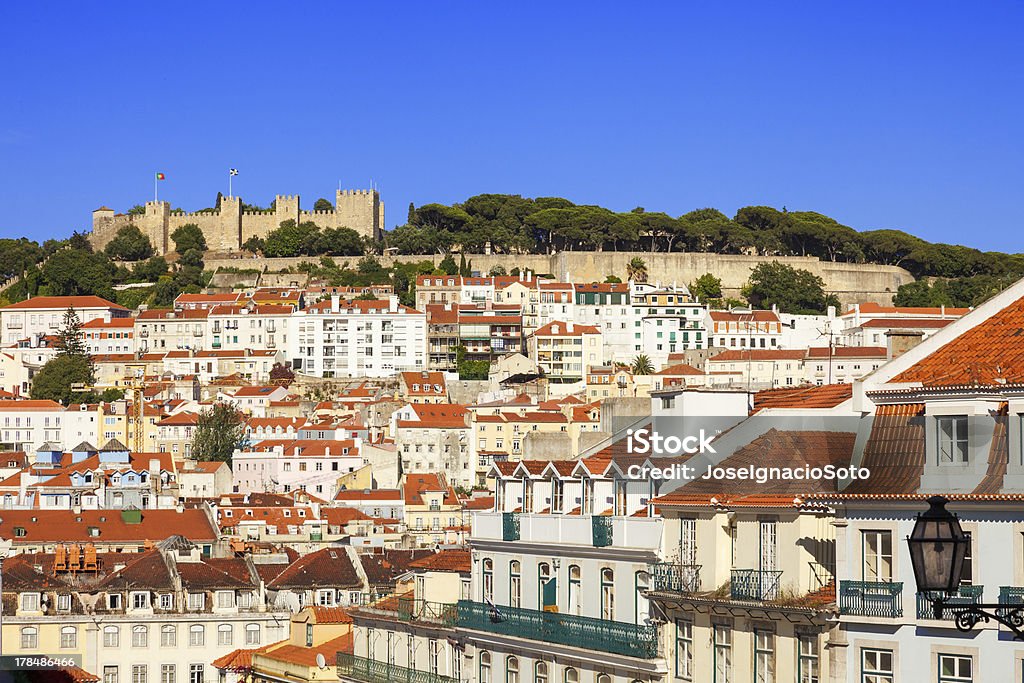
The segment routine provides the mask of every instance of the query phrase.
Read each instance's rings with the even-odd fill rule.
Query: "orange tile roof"
[[[677,375],[681,376],[686,375],[703,375],[704,372],[692,366],[685,363],[679,363],[665,368],[654,374],[661,375]]]
[[[315,605],[310,608],[315,619],[318,624],[333,623],[352,623],[352,619],[347,610],[340,607],[331,607]]]
[[[913,329],[917,328],[926,329],[937,329],[945,327],[955,321],[953,318],[933,319],[911,318],[878,318],[865,321],[861,323],[861,328],[902,328]]]
[[[575,337],[587,334],[600,334],[600,330],[595,326],[570,323],[559,321],[553,321],[535,330],[533,336]],[[572,331],[567,328],[569,324],[573,325]]]
[[[709,315],[714,322],[779,322],[778,316],[775,312],[766,310],[755,310],[750,312],[714,311],[710,311]]]
[[[83,510],[77,513],[70,510],[5,510],[0,518],[0,537],[16,539],[16,543],[91,542],[96,543],[127,542],[142,542],[146,540],[161,540],[173,534],[179,534],[195,542],[209,542],[217,539],[218,533],[203,509],[185,509],[181,512],[171,510],[144,510],[141,514],[141,522],[137,524],[126,524],[118,510]],[[25,528],[24,536],[17,536],[14,532],[15,527]],[[99,536],[94,536],[89,533],[90,526],[99,529]]]
[[[803,349],[748,349],[746,350],[727,350],[715,356],[708,358],[707,362],[748,361],[803,360],[807,351]]]
[[[894,313],[910,315],[944,315],[956,317],[965,315],[973,309],[968,308],[944,307],[905,307],[885,306],[872,302],[868,302],[859,304],[859,309],[861,314],[883,314]],[[851,308],[843,315],[851,315],[855,313],[857,309]]]
[[[252,668],[252,656],[257,653],[265,652],[276,644],[270,644],[254,649],[238,649],[212,661],[212,665],[216,668],[223,670],[239,672],[242,671],[250,671]]]
[[[58,309],[65,310],[70,307],[75,309],[88,308],[104,308],[120,310],[127,310],[126,308],[97,296],[86,295],[84,296],[38,296],[3,307],[2,310],[21,310]]]
[[[863,358],[886,359],[888,351],[886,347],[838,347],[834,346],[831,350],[831,356],[834,358]],[[807,350],[807,358],[812,358],[821,359],[829,357],[830,351],[828,347],[812,347]]]
[[[97,318],[82,325],[82,329],[90,329],[114,327],[117,328],[130,328],[134,326],[135,322],[134,318],[130,317],[116,317],[107,321],[101,318]]]
[[[438,552],[423,558],[417,559],[410,563],[410,567],[430,571],[436,571],[469,573],[471,569],[471,553],[467,550],[456,550],[452,549]]]
[[[918,382],[926,386],[973,386],[1024,382],[1024,344],[1021,340],[1024,333],[1024,297],[1014,302],[947,343],[890,380],[893,384]]]
[[[829,385],[771,389],[758,392],[754,395],[754,413],[764,409],[779,408],[794,408],[819,409],[835,407],[852,397],[852,384],[832,384]]]

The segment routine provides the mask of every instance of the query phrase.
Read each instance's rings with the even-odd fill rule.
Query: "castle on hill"
[[[103,249],[125,225],[134,224],[149,238],[157,254],[166,254],[175,248],[170,236],[179,226],[196,223],[203,232],[210,250],[237,251],[251,237],[264,238],[282,222],[290,219],[299,222],[312,221],[322,228],[349,227],[363,236],[379,238],[384,228],[384,204],[376,190],[337,190],[334,210],[327,211],[306,211],[301,209],[299,195],[277,195],[273,211],[243,211],[241,197],[221,197],[219,210],[189,213],[172,211],[169,203],[164,201],[150,201],[145,204],[145,213],[136,215],[119,214],[104,206],[93,211],[90,241],[95,249]]]

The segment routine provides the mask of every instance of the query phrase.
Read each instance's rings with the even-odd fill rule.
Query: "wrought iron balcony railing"
[[[513,512],[507,512],[502,514],[502,537],[503,541],[516,541],[520,540],[520,522],[518,514]]]
[[[1001,613],[1006,613],[1018,606],[1024,606],[1024,587],[1014,586],[1001,586],[999,596],[999,603],[1008,607],[998,611]]]
[[[504,606],[492,606],[488,604],[463,600],[458,603],[458,627],[599,651],[646,659],[659,657],[658,634],[656,627],[644,624],[634,624],[559,613]]]
[[[942,621],[954,621],[956,616],[956,608],[959,604],[965,606],[982,602],[983,586],[977,585],[961,586],[956,594],[946,598],[943,604]],[[936,619],[934,607],[934,600],[943,596],[933,593],[917,593],[917,619]]]
[[[764,601],[774,600],[778,598],[780,582],[782,572],[777,570],[763,570],[741,569],[731,571],[730,595],[733,600]]]
[[[606,547],[612,545],[613,541],[613,535],[612,518],[607,516],[592,515],[593,543],[594,547]]]
[[[339,652],[337,656],[337,674],[339,679],[353,679],[367,683],[390,683],[394,682],[415,683],[460,683],[454,678],[424,671],[398,666],[393,664]]]
[[[839,600],[840,613],[844,615],[889,618],[899,618],[903,616],[902,598],[903,582],[840,581]]]
[[[654,591],[658,591],[682,593],[695,593],[700,591],[701,584],[700,575],[701,565],[687,565],[675,563],[658,563],[651,566],[651,586]]]

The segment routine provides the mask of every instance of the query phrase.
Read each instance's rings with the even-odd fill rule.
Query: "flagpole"
[[[233,176],[230,169],[229,170],[229,193],[228,198],[232,197],[232,178]]]
[[[154,174],[154,203],[158,203],[158,179],[159,175],[156,171]]]

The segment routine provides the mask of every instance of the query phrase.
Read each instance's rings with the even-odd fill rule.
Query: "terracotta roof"
[[[246,672],[252,670],[252,656],[256,653],[260,653],[265,652],[276,644],[269,644],[259,648],[251,649],[238,649],[212,661],[212,665],[216,668],[227,671],[242,672]]]
[[[336,657],[339,652],[352,653],[353,649],[353,632],[344,635],[311,648],[287,644],[274,648],[266,652],[260,653],[260,656],[276,660],[309,667],[316,667],[317,655],[322,655],[327,662],[332,663],[336,661]]]
[[[174,587],[174,580],[165,560],[160,551],[154,549],[130,559],[128,563],[121,569],[109,575],[98,586],[102,588],[119,589],[126,589],[130,587],[158,589],[170,589]]]
[[[339,501],[387,500],[392,501],[403,501],[403,495],[401,489],[354,489],[352,490],[339,490],[334,500]]]
[[[315,605],[310,607],[315,620],[318,624],[333,623],[351,623],[352,619],[347,610],[340,607],[331,607]]]
[[[403,499],[407,505],[424,505],[422,494],[429,492],[444,492],[443,505],[457,505],[458,501],[454,489],[448,484],[444,475],[439,473],[411,473],[406,475],[403,487]]]
[[[803,360],[807,350],[801,349],[749,349],[745,350],[728,350],[707,359],[707,362],[748,361]]]
[[[489,510],[493,509],[495,500],[493,496],[481,496],[472,498],[465,502],[462,509],[469,510]]]
[[[161,540],[173,534],[182,535],[194,542],[207,542],[217,540],[218,533],[204,511],[200,509],[186,509],[181,512],[172,509],[148,510],[141,511],[141,521],[137,524],[129,524],[123,520],[120,512],[115,510],[83,510],[78,513],[68,510],[4,510],[0,520],[0,537],[15,539],[16,543],[88,542],[105,543],[130,541]],[[14,527],[25,528],[25,534],[19,537],[14,534]],[[88,533],[91,526],[99,530],[98,537]]]
[[[779,322],[779,317],[775,312],[766,310],[755,310],[750,312],[714,311],[709,312],[711,319],[716,322]]]
[[[585,334],[600,334],[600,330],[595,326],[578,324],[579,323],[569,323],[561,321],[553,321],[535,330],[533,336],[574,337],[581,336]],[[572,330],[567,329],[570,324],[572,325]]]
[[[700,376],[705,375],[703,371],[685,363],[681,363],[666,367],[654,374],[661,375],[696,375]]]
[[[860,466],[871,470],[871,478],[854,480],[842,492],[848,494],[886,494],[913,493],[918,491],[925,462],[924,403],[878,406],[864,450]]]
[[[410,571],[412,562],[433,553],[433,550],[421,549],[394,549],[388,548],[379,553],[365,554],[359,554],[360,561],[371,586],[393,586],[398,576]]]
[[[860,326],[863,328],[916,329],[940,329],[954,322],[954,318],[939,319],[917,318],[878,318],[862,322]]]
[[[943,315],[955,317],[963,316],[973,309],[967,308],[943,307],[905,307],[885,306],[872,302],[858,304],[859,310],[862,315],[867,314],[887,314],[889,313],[911,315]],[[851,308],[843,315],[851,315],[855,313],[856,309]]]
[[[23,310],[56,309],[65,310],[70,307],[75,309],[88,308],[104,308],[120,310],[129,310],[124,307],[97,296],[86,295],[84,296],[38,296],[6,306],[1,310]]]
[[[97,318],[81,325],[82,329],[119,328],[132,328],[135,322],[134,318],[128,317],[114,317],[108,321],[101,318]]]
[[[209,589],[251,588],[255,585],[251,578],[241,576],[239,568],[230,566],[223,562],[216,566],[210,562],[184,562],[178,561],[176,568],[184,587],[188,588]]]
[[[469,573],[471,569],[471,553],[467,550],[444,550],[416,560],[410,563],[409,567],[430,571]]]
[[[1024,345],[1021,341],[1024,334],[1024,298],[1017,300],[958,336],[892,379],[892,383],[920,382],[925,386],[983,385],[1024,382]]]
[[[269,582],[269,587],[274,589],[289,588],[308,588],[320,586],[331,586],[348,589],[362,588],[362,583],[352,563],[347,551],[343,548],[325,548],[302,556]]]
[[[831,356],[834,358],[865,358],[886,359],[888,351],[886,347],[838,347],[834,346],[831,350]],[[807,350],[807,357],[821,359],[828,358],[830,354],[828,347],[812,347]]]
[[[852,384],[832,384],[827,385],[790,388],[782,388],[760,391],[754,394],[754,413],[764,409],[781,408],[796,408],[815,409],[832,408],[852,398]]]

